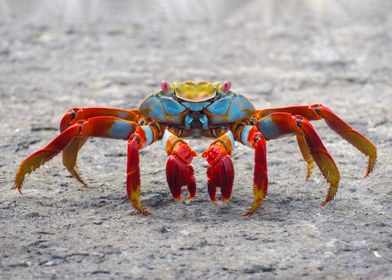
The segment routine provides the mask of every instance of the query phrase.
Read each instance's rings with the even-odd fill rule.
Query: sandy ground
[[[272,1],[237,1],[205,1],[192,5],[179,1],[158,2],[90,1],[81,4],[76,1],[54,1],[45,6],[41,1],[1,1],[0,6],[0,251],[0,279],[73,279],[77,278],[184,279],[208,278],[245,279],[301,278],[318,279],[392,279],[391,185],[392,181],[392,67],[392,4],[388,1],[282,1],[279,5]],[[66,110],[73,107],[108,107],[135,108],[145,95],[158,89],[161,78],[170,81],[199,80],[222,81],[230,79],[235,90],[249,97],[258,108],[319,103],[327,105],[376,144],[379,150],[378,167],[369,178],[363,179],[366,158],[320,122],[313,123],[339,166],[342,175],[340,191],[332,205],[320,207],[328,186],[318,170],[307,183],[304,179],[306,168],[293,137],[268,142],[268,155],[270,183],[269,194],[262,209],[249,220],[240,216],[252,200],[253,150],[238,145],[233,156],[237,175],[231,203],[222,207],[215,206],[209,200],[206,188],[206,164],[200,156],[194,160],[198,187],[197,198],[189,206],[172,201],[165,179],[165,155],[159,142],[142,151],[142,195],[144,204],[153,210],[153,216],[143,217],[135,212],[125,197],[126,142],[92,139],[80,153],[79,166],[90,187],[85,189],[65,171],[59,156],[27,178],[23,196],[11,189],[13,177],[20,161],[29,154],[45,145],[57,135],[59,121]],[[199,154],[208,147],[208,140],[189,140]]]

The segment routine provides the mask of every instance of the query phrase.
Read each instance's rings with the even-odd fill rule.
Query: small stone
[[[181,234],[185,236],[191,235],[190,234],[190,232],[186,230],[181,230],[180,233]]]
[[[160,229],[159,232],[162,233],[166,233],[170,232],[170,228],[167,227],[163,225]]]

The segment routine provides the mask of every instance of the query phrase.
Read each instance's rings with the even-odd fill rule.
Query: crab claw
[[[181,201],[182,197],[182,187],[186,185],[189,193],[187,200],[189,202],[193,199],[196,193],[196,183],[194,175],[194,170],[191,163],[196,154],[189,146],[185,141],[179,140],[173,147],[167,162],[166,169],[166,175],[168,184],[173,197],[176,201]]]
[[[181,202],[182,188],[183,186],[187,186],[189,194],[187,200],[188,201],[192,200],[196,193],[196,184],[194,174],[194,170],[192,166],[185,163],[179,158],[173,155],[168,158],[166,170],[167,181],[171,192],[174,199]]]
[[[211,199],[214,203],[217,203],[216,192],[216,188],[219,187],[221,188],[221,199],[223,203],[229,201],[231,197],[232,190],[234,178],[234,167],[228,151],[227,151],[225,146],[219,142],[213,142],[210,146],[202,155],[207,161],[210,165],[207,170],[208,183],[208,192]]]
[[[215,165],[211,166],[207,169],[208,183],[208,192],[211,199],[214,203],[217,203],[216,192],[216,187],[220,187],[221,189],[222,202],[227,202],[231,197],[232,190],[234,178],[234,169],[233,164],[231,158],[227,155],[223,156]]]

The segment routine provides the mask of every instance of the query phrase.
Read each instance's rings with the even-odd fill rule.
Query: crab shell
[[[151,94],[144,99],[139,107],[139,111],[148,122],[154,120],[164,124],[187,130],[206,130],[227,124],[231,124],[238,120],[249,117],[255,112],[255,108],[251,102],[245,97],[230,90],[231,82],[217,83],[200,82],[196,83],[192,82],[176,83],[170,85],[166,82],[162,80],[161,85],[162,90],[157,93]]]

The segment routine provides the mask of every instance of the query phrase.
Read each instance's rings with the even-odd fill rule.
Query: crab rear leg
[[[260,139],[265,138],[265,140],[270,140],[282,137],[288,135],[298,135],[304,138],[308,150],[305,152],[309,152],[312,157],[330,186],[326,197],[322,204],[325,205],[333,199],[337,192],[340,176],[338,169],[335,163],[312,126],[306,119],[299,115],[295,116],[289,113],[272,113],[257,122],[255,127],[245,126],[240,133],[240,138],[242,143],[252,146],[256,149],[256,154],[259,149],[259,156],[265,158],[265,152],[263,153],[264,146],[261,144]],[[247,217],[251,215],[259,208],[266,194],[266,185],[258,188],[260,189],[265,188],[264,197],[262,195],[256,196],[253,205],[245,214]],[[255,128],[262,133],[262,137],[256,133]],[[257,162],[258,158],[256,156],[255,161]]]
[[[309,151],[320,170],[330,186],[327,196],[323,203],[323,206],[333,199],[337,191],[340,178],[340,175],[337,167],[334,161],[323,144],[320,138],[309,121],[300,115],[293,115],[289,113],[273,113],[257,122],[257,126],[259,130],[265,136],[267,140],[275,139],[287,135],[294,134],[303,136],[308,147]]]
[[[309,148],[306,142],[304,135],[300,134],[299,134],[295,137],[297,138],[297,142],[299,146],[300,150],[304,160],[307,162],[307,171],[306,175],[305,180],[308,180],[310,177],[314,168],[315,164],[314,160],[312,156]]]
[[[131,121],[138,122],[139,116],[137,110],[126,110],[114,108],[74,108],[67,111],[63,117],[60,123],[60,132],[64,131],[66,128],[76,123],[81,120],[86,120],[93,117],[102,116],[110,116],[119,118],[127,121]],[[80,175],[76,165],[78,153],[84,144],[88,139],[88,137],[74,137],[68,145],[64,149],[62,153],[63,164],[73,177],[75,178],[85,186],[87,186],[87,184]]]
[[[194,197],[196,193],[196,183],[194,175],[194,170],[191,163],[196,154],[184,140],[178,137],[166,129],[162,139],[162,143],[169,157],[167,161],[166,170],[166,175],[168,184],[173,197],[176,201],[181,201],[182,197],[182,187],[187,186],[188,191],[188,195],[187,202],[190,202]]]
[[[368,163],[365,175],[366,178],[374,169],[377,158],[377,148],[373,143],[360,133],[354,129],[333,112],[333,111],[321,104],[315,104],[310,106],[295,106],[279,108],[274,108],[257,111],[255,117],[259,119],[275,112],[284,112],[302,116],[311,121],[324,119],[328,126],[344,139],[354,146],[366,156],[368,157]],[[302,152],[301,143],[300,145],[301,150]]]
[[[64,130],[53,140],[45,147],[39,150],[26,158],[19,166],[15,179],[15,186],[20,192],[22,187],[24,180],[26,174],[30,173],[57,155],[69,145],[73,145],[76,150],[80,144],[78,141],[72,142],[74,138],[79,138],[83,139],[91,136],[118,139],[128,139],[129,137],[135,130],[138,125],[134,122],[126,121],[113,117],[101,116],[103,117],[94,117],[87,120],[82,120],[77,123],[70,126]],[[74,159],[72,154],[67,161],[68,166],[71,166]]]
[[[207,161],[210,166],[209,166],[207,170],[208,184],[208,189],[209,195],[211,199],[214,203],[217,203],[216,192],[216,188],[220,186],[221,192],[221,199],[223,203],[229,201],[231,197],[234,178],[234,167],[230,155],[235,146],[235,141],[232,133],[233,132],[229,131],[224,134],[211,143],[209,147],[202,155]]]
[[[81,176],[79,172],[76,164],[77,160],[77,156],[79,151],[87,140],[88,140],[88,137],[85,137],[75,136],[70,142],[64,149],[62,153],[62,158],[63,164],[73,177],[75,178],[87,188],[87,184]]]

